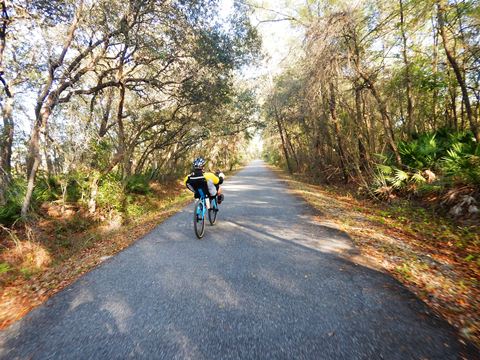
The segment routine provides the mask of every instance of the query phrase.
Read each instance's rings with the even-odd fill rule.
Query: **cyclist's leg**
[[[217,193],[217,200],[218,204],[221,204],[223,202],[224,198],[223,191],[221,190],[223,190],[219,185]]]

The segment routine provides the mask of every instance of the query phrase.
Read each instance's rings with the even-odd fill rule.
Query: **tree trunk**
[[[330,82],[329,87],[330,95],[329,100],[329,104],[330,116],[334,127],[334,131],[337,141],[337,146],[339,151],[339,155],[341,168],[345,183],[348,183],[348,173],[346,167],[346,161],[343,142],[341,135],[340,129],[340,125],[337,117],[336,110],[336,105],[335,88],[333,82]]]
[[[452,129],[458,129],[458,124],[457,103],[457,87],[455,86],[450,85],[449,88],[450,99],[451,107],[451,114],[452,114],[449,119],[449,127]]]
[[[402,50],[402,54],[404,62],[405,68],[406,93],[407,99],[407,120],[406,125],[409,138],[413,132],[413,111],[412,90],[411,92],[412,84],[410,70],[410,64],[407,53],[407,39],[405,29],[403,0],[399,0],[400,8],[400,26],[403,46]]]
[[[13,97],[7,98],[5,103],[3,107],[2,115],[3,119],[3,127],[1,136],[0,141],[0,165],[4,172],[6,172],[10,177],[11,169],[11,162],[13,139],[14,133],[13,110]]]
[[[296,166],[296,171],[298,171],[299,167],[299,161],[296,153],[294,149],[287,131],[286,127],[284,125],[284,133],[287,146],[288,150],[289,149],[292,156],[295,162]]]
[[[432,18],[433,40],[433,54],[432,65],[434,84],[433,96],[432,100],[433,108],[433,119],[434,127],[437,128],[437,103],[438,91],[436,81],[437,83],[438,61],[438,32],[436,29],[434,22],[434,15]]]
[[[358,139],[358,147],[360,164],[359,168],[366,169],[368,168],[369,162],[370,160],[364,143],[365,139],[363,132],[362,119],[363,117],[361,105],[361,89],[357,85],[355,88],[355,113],[356,127]]]
[[[397,162],[400,166],[402,163],[401,158],[396,145],[395,140],[393,129],[391,122],[390,116],[388,114],[385,104],[378,93],[375,86],[369,79],[365,79],[368,85],[371,92],[377,103],[380,114],[381,114],[382,122],[387,138],[388,143],[393,152]]]
[[[123,115],[125,100],[126,93],[126,89],[124,81],[124,67],[128,45],[128,33],[124,33],[125,39],[125,44],[121,53],[119,61],[119,65],[117,75],[117,79],[120,84],[119,89],[119,102],[118,104],[116,120],[118,128],[118,135],[119,147],[118,152],[122,159],[121,165],[122,163],[123,178],[124,180],[131,175],[131,163],[127,153],[127,143],[123,120]]]
[[[29,142],[29,156],[27,162],[27,188],[22,207],[21,212],[21,216],[25,218],[29,210],[35,184],[36,174],[38,170],[41,160],[40,149],[40,134],[41,130],[40,128],[42,124],[46,124],[49,115],[42,116],[41,114],[40,120],[35,122]]]
[[[94,214],[96,210],[96,201],[98,190],[99,175],[94,175],[90,187],[90,195],[88,205],[89,212],[90,214]]]
[[[383,100],[380,96],[373,81],[371,80],[369,75],[365,73],[361,66],[360,55],[360,50],[358,45],[357,38],[354,32],[352,38],[353,38],[354,54],[354,66],[359,78],[363,79],[363,80],[375,99],[377,103],[378,109],[381,115],[383,127],[387,138],[387,142],[395,156],[396,161],[400,166],[402,163],[401,158],[396,145],[395,140],[392,123],[385,104]]]
[[[314,147],[313,155],[312,164],[314,168],[313,174],[317,175],[321,175],[322,181],[327,182],[327,178],[325,175],[325,171],[326,169],[324,160],[325,158],[324,152],[324,148],[323,144],[320,130],[321,130],[323,120],[319,117],[313,120],[314,124],[314,130],[313,149]],[[318,168],[319,171],[314,171]]]
[[[396,146],[393,128],[390,117],[388,114],[387,109],[385,104],[378,93],[375,86],[368,77],[364,77],[364,79],[368,85],[371,92],[377,103],[379,111],[381,115],[382,121],[383,126],[385,131],[385,135],[387,136],[387,141],[390,147],[394,154],[396,161],[398,165],[402,165],[402,161],[397,146]]]
[[[365,147],[365,139],[363,135],[363,131],[362,120],[365,122],[367,143],[370,149],[372,142],[370,136],[371,131],[370,130],[371,125],[369,121],[365,118],[365,104],[364,100],[362,96],[362,90],[360,86],[359,79],[356,79],[354,83],[355,99],[355,115],[356,125],[358,137],[358,143],[359,157],[361,165],[356,167],[358,168],[362,167],[364,170],[368,167],[370,159],[367,151]],[[355,61],[354,62],[357,69],[361,68],[360,67],[360,46],[359,48],[356,32],[353,32],[353,48]]]
[[[276,107],[274,107],[275,115],[275,117],[279,131],[281,139],[282,145],[282,147],[286,161],[287,166],[289,173],[293,174],[293,171],[291,166],[287,148],[285,139],[284,137],[283,130],[279,117]]]
[[[47,127],[48,120],[52,112],[58,101],[59,91],[52,91],[52,86],[54,81],[56,69],[63,65],[65,57],[73,41],[74,35],[79,23],[81,12],[83,8],[83,0],[81,0],[78,6],[77,11],[68,32],[62,51],[57,61],[50,61],[48,72],[48,78],[39,95],[37,101],[35,108],[35,121],[29,141],[29,149],[27,157],[27,190],[23,202],[21,212],[21,216],[25,218],[29,210],[33,193],[37,171],[41,162],[40,147],[40,138],[41,130]]]
[[[46,166],[46,168],[47,174],[46,172],[47,177],[53,176],[55,172],[54,169],[53,163],[50,155],[48,151],[52,146],[52,142],[49,136],[48,129],[47,127],[44,132],[44,144],[43,148]]]
[[[460,67],[449,46],[447,35],[445,29],[445,0],[437,0],[438,16],[438,21],[440,33],[447,58],[454,72],[457,81],[460,87],[462,95],[463,102],[465,106],[466,115],[470,125],[471,130],[473,133],[477,142],[480,143],[480,133],[477,122],[473,115],[471,106],[466,82],[462,74],[462,70]]]
[[[113,100],[113,96],[114,92],[112,89],[108,89],[107,102],[104,109],[103,110],[102,118],[99,130],[99,137],[101,137],[105,136],[108,130],[108,124],[110,117],[111,107]]]
[[[10,20],[7,9],[6,3],[4,0],[0,2],[1,18],[2,23],[0,29],[0,80],[4,87],[6,98],[6,100],[2,110],[3,124],[2,132],[0,135],[0,206],[5,206],[7,199],[7,189],[11,181],[11,160],[14,131],[13,112],[13,96],[8,86],[7,82],[3,77],[4,67],[3,60],[6,43],[6,38],[7,26]]]

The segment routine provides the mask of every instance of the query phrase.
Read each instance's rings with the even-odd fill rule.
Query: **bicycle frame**
[[[203,205],[202,208],[202,213],[200,214],[197,209],[197,216],[200,216],[198,217],[203,218],[208,210],[207,207],[207,203],[206,201],[207,197],[201,189],[198,190],[200,197],[199,201],[201,201]],[[213,198],[210,202],[210,208],[217,209],[218,209],[217,199],[215,198]]]
[[[215,225],[218,208],[217,201],[215,197],[211,199],[200,189],[198,191],[198,199],[195,204],[194,219],[194,227],[196,236],[200,239],[203,237],[205,229],[205,223],[206,215],[208,212],[208,219],[211,225]],[[210,206],[207,209],[207,204]]]
[[[204,218],[207,211],[208,210],[206,204],[206,197],[203,196],[198,200],[202,202],[202,205],[203,203],[201,214],[200,212],[197,208],[197,216],[200,218]]]

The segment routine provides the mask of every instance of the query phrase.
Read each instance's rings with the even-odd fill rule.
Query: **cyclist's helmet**
[[[206,163],[205,159],[201,157],[197,157],[193,162],[193,168],[196,169],[203,169]]]

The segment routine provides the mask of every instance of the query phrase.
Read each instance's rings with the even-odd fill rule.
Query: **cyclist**
[[[198,190],[201,189],[206,194],[213,198],[217,195],[217,200],[219,204],[224,200],[224,196],[221,192],[220,185],[223,183],[225,175],[220,171],[218,169],[215,174],[210,172],[204,172],[204,169],[206,162],[202,157],[197,157],[193,162],[193,172],[185,177],[184,182],[187,187],[190,191],[194,192],[196,198],[200,197]]]

